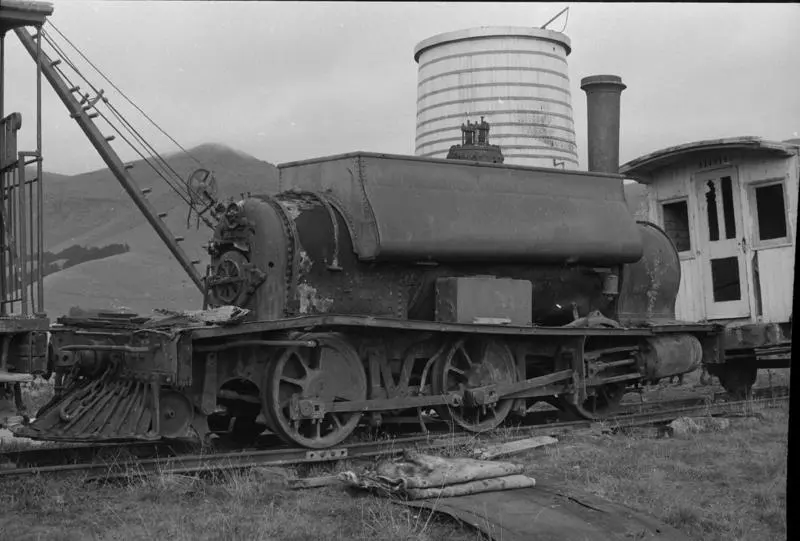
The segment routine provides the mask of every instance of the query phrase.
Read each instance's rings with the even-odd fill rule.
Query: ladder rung
[[[109,136],[105,137],[105,140],[109,142],[114,140],[115,138],[114,134]]]
[[[124,164],[124,169],[129,170],[127,169],[131,169],[135,166],[134,165],[133,163],[126,163],[128,164]]]
[[[87,118],[93,119],[99,116],[100,115],[96,112],[86,115],[89,117]]]
[[[80,86],[75,86],[71,88],[70,87],[69,91],[74,93],[80,90]]]
[[[168,213],[164,212],[160,213],[158,215],[159,218],[163,218],[162,219],[167,217]]]
[[[197,265],[200,264],[201,261],[199,260],[191,260],[191,262],[193,265]]]
[[[175,239],[176,242],[181,242],[185,240],[184,237],[180,236],[176,236]]]
[[[57,59],[51,62],[51,66],[55,67],[56,66],[60,64],[62,62],[61,59]]]
[[[142,194],[145,195],[146,195],[152,192],[152,188],[148,187],[141,190]]]

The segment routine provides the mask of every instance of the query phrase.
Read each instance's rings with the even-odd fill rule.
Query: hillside
[[[45,278],[45,307],[51,318],[64,314],[73,306],[109,308],[119,305],[147,313],[154,308],[199,308],[201,296],[108,169],[73,176],[45,174],[45,248],[54,253],[76,244],[87,247],[121,243],[130,245],[130,252],[101,260],[84,263]],[[273,165],[221,145],[209,144],[188,150],[190,154],[215,174],[219,189],[218,198],[238,197],[243,193],[273,192],[277,186],[277,169]],[[135,162],[131,173],[140,188],[153,188],[147,198],[158,212],[167,212],[166,224],[176,235],[186,237],[182,245],[192,259],[209,260],[202,247],[210,235],[210,230],[202,224],[198,231],[195,219],[187,231],[187,206],[145,162]],[[182,153],[164,157],[171,166],[184,178],[200,166],[191,158]]]

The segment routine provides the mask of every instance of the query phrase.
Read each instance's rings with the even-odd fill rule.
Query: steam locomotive
[[[212,260],[206,280],[208,313],[233,307],[243,316],[235,322],[210,324],[115,316],[64,318],[52,330],[52,370],[56,373],[57,395],[18,435],[47,440],[82,441],[203,437],[212,431],[254,435],[268,428],[288,443],[318,450],[342,443],[361,424],[381,425],[412,419],[431,409],[461,429],[478,432],[495,428],[512,416],[524,416],[532,404],[541,400],[584,418],[599,419],[612,415],[626,392],[643,381],[683,374],[722,357],[720,326],[675,321],[675,302],[680,282],[679,256],[668,236],[654,224],[635,221],[626,207],[622,177],[591,165],[617,160],[618,92],[616,104],[590,97],[590,172],[360,152],[282,164],[278,194],[255,195],[227,204],[208,247]]]

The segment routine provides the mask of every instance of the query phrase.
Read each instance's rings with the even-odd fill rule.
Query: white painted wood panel
[[[760,283],[763,312],[763,320],[769,322],[786,322],[792,312],[794,276],[794,246],[788,247],[766,249],[758,251],[759,283]]]
[[[692,259],[686,259],[681,261],[681,282],[676,302],[676,317],[678,320],[694,322],[704,320],[706,316],[702,285],[701,262],[697,257]]]

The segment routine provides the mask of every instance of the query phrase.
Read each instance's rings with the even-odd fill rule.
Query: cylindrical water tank
[[[450,146],[461,143],[461,125],[468,120],[479,121],[482,115],[491,124],[490,143],[500,146],[507,164],[578,169],[578,160],[569,84],[567,57],[571,50],[569,38],[561,33],[537,28],[517,27],[481,27],[436,35],[421,42],[415,48],[414,57],[418,64],[417,129],[415,155],[446,159]]]

